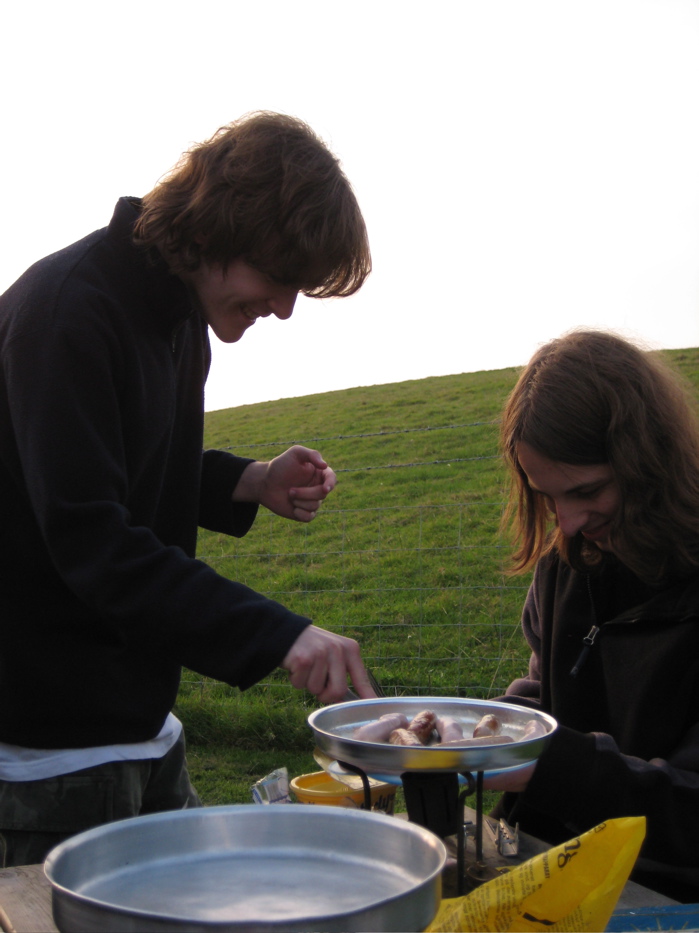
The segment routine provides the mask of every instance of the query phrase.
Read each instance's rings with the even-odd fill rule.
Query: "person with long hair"
[[[528,674],[509,685],[507,699],[551,713],[559,724],[537,764],[492,778],[489,787],[505,791],[496,811],[529,833],[556,844],[614,817],[645,815],[647,834],[633,878],[680,901],[699,901],[699,854],[695,842],[699,829],[699,419],[692,393],[658,353],[648,352],[613,334],[589,330],[572,332],[541,346],[524,369],[504,407],[501,424],[502,451],[511,476],[510,497],[505,522],[514,537],[513,571],[535,570],[521,620],[531,652]]]
[[[245,690],[280,666],[294,685],[329,703],[343,698],[350,678],[360,696],[374,697],[356,642],[319,626],[195,559],[198,526],[239,537],[249,530],[260,505],[292,521],[311,522],[337,480],[318,450],[295,446],[266,463],[215,450],[202,452],[205,384],[210,363],[209,327],[223,342],[234,343],[263,318],[290,319],[299,291],[315,298],[355,294],[371,270],[369,243],[358,203],[338,160],[304,122],[284,114],[257,112],[238,119],[191,149],[145,198],[120,198],[108,226],[33,265],[0,299],[0,501],[3,571],[0,595],[0,858],[3,866],[42,861],[48,850],[69,835],[110,820],[199,804],[186,770],[182,726],[172,713],[182,666]]]

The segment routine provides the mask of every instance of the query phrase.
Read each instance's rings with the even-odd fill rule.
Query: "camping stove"
[[[517,854],[517,832],[511,830],[502,820],[495,834],[483,813],[483,772],[428,772],[406,771],[401,776],[408,818],[412,822],[427,828],[448,843],[448,837],[455,837],[456,859],[456,895],[460,896],[497,876],[500,870],[488,864],[484,856],[484,826],[493,834],[493,841],[501,855],[512,856]],[[346,762],[338,762],[346,769],[361,778],[364,794],[364,808],[371,810],[371,796],[368,776],[361,768]],[[465,821],[465,800],[475,794],[475,821]],[[459,781],[459,774],[467,783],[462,787]],[[473,838],[473,847],[468,845],[469,838]]]

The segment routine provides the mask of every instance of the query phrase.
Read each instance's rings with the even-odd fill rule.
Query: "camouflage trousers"
[[[74,834],[111,821],[154,812],[173,810],[202,805],[190,781],[186,765],[183,735],[166,755],[158,759],[112,762],[64,775],[41,780],[22,782],[0,781],[0,862],[3,867],[40,863],[55,845]]]

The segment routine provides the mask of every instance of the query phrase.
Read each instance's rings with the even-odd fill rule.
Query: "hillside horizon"
[[[239,411],[288,402],[328,398],[343,394],[402,387],[414,387],[420,384],[430,384],[436,381],[483,377],[497,377],[518,372],[527,364],[523,363],[518,365],[491,369],[481,369],[465,372],[424,377],[394,382],[362,384],[343,389],[337,389],[297,396],[291,395],[268,400],[208,410],[205,415],[219,415],[224,412]],[[699,348],[694,347],[657,350],[651,351],[666,355],[684,377],[695,387],[699,387]]]

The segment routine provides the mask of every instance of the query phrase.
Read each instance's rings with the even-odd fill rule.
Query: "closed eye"
[[[598,497],[607,484],[600,484],[593,487],[576,488],[565,494],[571,498],[586,501],[593,500]],[[532,489],[535,495],[544,499],[546,506],[552,513],[556,513],[556,507],[554,498],[540,490]]]
[[[583,500],[592,499],[598,496],[606,486],[606,484],[600,484],[602,485],[597,485],[591,488],[578,489],[573,491],[574,495]]]

